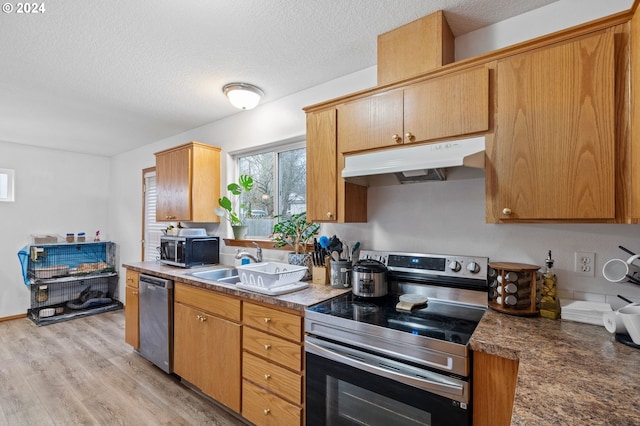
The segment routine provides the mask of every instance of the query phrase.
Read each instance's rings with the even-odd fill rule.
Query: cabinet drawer
[[[302,409],[300,407],[285,401],[273,394],[243,379],[242,416],[258,426],[272,426],[295,425],[301,425],[303,417]]]
[[[273,309],[260,306],[245,302],[244,305],[243,322],[244,324],[279,336],[288,339],[298,342],[302,342],[302,317],[294,314],[287,313]]]
[[[126,271],[126,286],[134,288],[138,288],[139,286],[139,272],[128,269]]]
[[[302,404],[302,377],[298,374],[278,366],[266,360],[246,352],[243,355],[243,377],[248,380],[277,394],[281,397],[297,404]]]
[[[241,318],[240,308],[241,304],[240,300],[235,299],[213,292],[177,282],[175,283],[174,296],[175,302],[179,302],[187,305],[192,306],[207,312],[230,320],[239,322]]]
[[[297,371],[302,371],[302,346],[298,344],[258,331],[248,327],[243,327],[243,349],[257,355],[279,364]]]

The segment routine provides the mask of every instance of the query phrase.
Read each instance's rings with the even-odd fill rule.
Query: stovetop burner
[[[413,310],[409,312],[395,309],[400,296],[392,295],[374,299],[358,297],[349,292],[339,297],[308,308],[308,311],[346,319],[421,336],[429,337],[454,343],[466,345],[485,311],[484,309],[475,306],[456,303],[430,298],[427,305]]]

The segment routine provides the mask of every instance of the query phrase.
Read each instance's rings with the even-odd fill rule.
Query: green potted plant
[[[246,206],[240,200],[242,193],[252,191],[254,181],[252,177],[245,174],[239,176],[238,183],[234,182],[227,185],[227,189],[230,193],[230,196],[235,196],[233,202],[230,197],[224,196],[218,199],[218,203],[220,207],[215,209],[217,215],[228,220],[232,228],[235,239],[241,239],[247,234],[247,227],[244,222],[246,211]]]
[[[280,248],[288,246],[292,246],[293,252],[289,253],[288,260],[290,264],[305,266],[309,269],[303,280],[307,280],[311,278],[311,255],[307,251],[308,244],[319,232],[320,224],[307,222],[306,216],[306,212],[303,212],[289,216],[278,215],[274,217],[279,220],[273,226],[272,238],[275,248]]]

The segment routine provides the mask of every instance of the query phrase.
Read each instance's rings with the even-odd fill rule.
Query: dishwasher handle
[[[166,279],[148,275],[141,274],[139,277],[139,281],[142,285],[142,283],[157,287],[160,287],[168,290],[173,288],[173,281]]]

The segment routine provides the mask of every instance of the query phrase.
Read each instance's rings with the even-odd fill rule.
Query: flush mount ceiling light
[[[256,107],[264,94],[261,89],[253,85],[245,83],[229,83],[224,86],[222,90],[229,100],[231,104],[240,109],[247,110]]]

